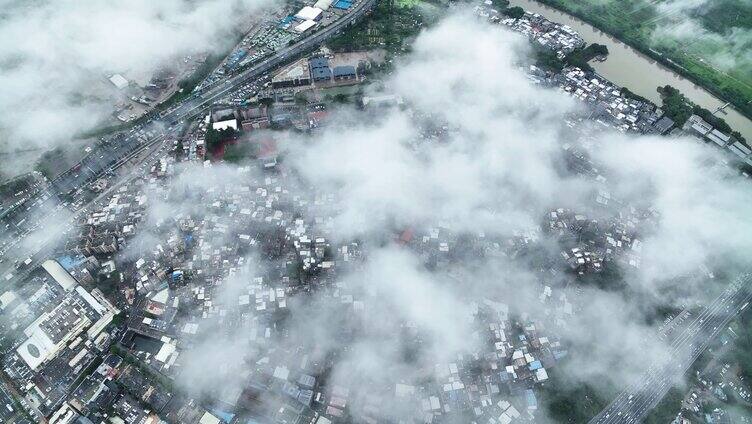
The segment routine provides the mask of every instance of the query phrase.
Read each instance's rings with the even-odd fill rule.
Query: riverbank
[[[626,88],[658,105],[662,103],[657,88],[668,85],[676,88],[695,104],[713,112],[727,103],[683,76],[611,35],[574,16],[536,0],[510,0],[510,5],[520,7],[533,13],[537,13],[552,21],[567,25],[577,32],[589,44],[596,43],[606,45],[609,51],[607,61],[591,63],[592,67],[602,76],[620,86]],[[728,107],[716,116],[724,119],[732,128],[740,133],[748,140],[752,140],[752,121],[732,107]]]
[[[693,60],[686,54],[668,56],[665,54],[652,49],[648,42],[639,38],[644,35],[639,32],[639,25],[633,25],[629,27],[628,23],[623,24],[627,29],[607,20],[604,16],[585,12],[575,7],[571,0],[537,0],[538,2],[573,16],[614,37],[651,59],[661,63],[665,67],[679,74],[700,86],[717,97],[732,104],[745,117],[752,119],[752,91],[752,87],[725,74],[704,63],[703,59]],[[630,28],[638,28],[633,35]]]
[[[717,97],[732,104],[745,117],[752,120],[752,87],[711,67],[701,59],[694,60],[686,54],[667,55],[652,49],[650,43],[643,38],[650,36],[643,33],[646,29],[641,27],[637,18],[621,22],[610,20],[603,14],[588,13],[582,10],[588,8],[587,3],[577,3],[580,8],[575,7],[571,0],[536,0],[540,3],[571,15],[616,38],[651,59],[659,62],[665,67],[679,74],[700,86]]]

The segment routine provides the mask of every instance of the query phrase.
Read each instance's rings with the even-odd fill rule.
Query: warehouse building
[[[66,344],[79,334],[92,323],[85,312],[81,304],[75,301],[73,297],[69,297],[49,313],[44,313],[24,330],[27,340],[17,348],[17,353],[32,370],[36,370],[43,364],[53,358],[64,348]]]
[[[58,284],[67,292],[71,291],[77,286],[77,282],[57,261],[50,259],[43,262],[42,267],[55,281]]]
[[[327,10],[331,7],[333,0],[318,0],[313,7],[323,10]]]
[[[301,21],[317,21],[322,18],[323,10],[319,8],[315,7],[305,6],[295,15],[295,18]]]
[[[314,82],[327,82],[332,80],[332,72],[330,68],[326,67],[324,68],[315,68],[311,70],[312,76]]]
[[[316,21],[312,20],[305,20],[294,28],[295,31],[299,33],[303,33],[314,27],[316,25]]]
[[[348,66],[338,66],[333,69],[333,76],[335,81],[339,81],[352,80],[356,79],[357,75],[356,72],[355,67],[347,65]]]
[[[334,7],[338,9],[346,10],[352,7],[352,2],[348,0],[338,0],[335,4],[334,2]]]
[[[302,86],[311,84],[311,79],[308,61],[305,59],[301,59],[284,68],[273,77],[272,82],[272,86],[275,88],[281,88]]]
[[[332,80],[333,75],[332,71],[330,67],[328,58],[321,56],[317,56],[309,59],[309,66],[311,70],[311,77],[314,82],[327,82]]]
[[[121,90],[127,87],[129,84],[128,80],[121,75],[119,74],[113,74],[109,79],[109,80],[117,89]]]

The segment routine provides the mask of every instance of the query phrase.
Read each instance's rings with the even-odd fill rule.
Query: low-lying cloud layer
[[[221,51],[236,42],[235,32],[247,26],[252,17],[271,2],[263,0],[167,0],[163,1],[121,0],[102,2],[94,0],[31,1],[5,0],[0,7],[0,38],[4,40],[0,48],[0,152],[33,149],[45,150],[57,146],[65,146],[79,132],[91,129],[111,115],[114,103],[123,96],[106,80],[111,74],[121,73],[133,79],[148,81],[155,71],[162,68],[174,68],[185,55]],[[14,169],[3,168],[4,173],[13,173],[24,169],[29,163],[21,163]]]
[[[534,87],[516,65],[522,66],[528,47],[527,40],[507,33],[471,24],[469,20],[455,18],[417,38],[410,60],[401,67],[388,85],[414,107],[418,114],[394,111],[379,117],[374,125],[348,125],[344,119],[332,129],[314,138],[315,148],[299,148],[303,143],[291,146],[290,161],[314,187],[333,188],[347,205],[339,213],[336,227],[348,238],[375,225],[381,231],[384,219],[391,219],[404,226],[446,220],[457,230],[497,224],[511,229],[530,224],[533,206],[559,198],[571,197],[577,188],[556,175],[553,161],[559,160],[560,144],[556,137],[561,117],[578,109],[572,100],[551,91]],[[416,125],[422,118],[421,113],[444,124],[448,142],[421,142],[421,128]]]
[[[656,4],[656,10],[659,17],[652,38],[654,44],[674,48],[686,49],[690,52],[697,52],[713,66],[723,71],[734,71],[738,74],[743,75],[752,71],[752,60],[749,53],[752,48],[752,31],[748,27],[736,25],[732,22],[720,33],[709,30],[702,24],[701,19],[704,14],[711,13],[715,2],[706,0],[671,0]],[[736,7],[733,1],[728,1],[720,7],[731,8]]]
[[[489,343],[476,319],[480,309],[523,323],[532,322],[573,348],[571,358],[559,364],[581,381],[622,387],[634,381],[651,361],[670,352],[644,315],[651,307],[704,299],[708,288],[717,284],[701,277],[677,290],[676,281],[696,272],[701,264],[732,270],[748,265],[747,254],[752,248],[750,214],[752,195],[748,182],[720,163],[715,151],[688,139],[628,136],[600,130],[591,134],[587,150],[603,178],[582,177],[566,171],[566,149],[581,141],[564,123],[581,121],[584,107],[560,92],[531,84],[524,71],[528,56],[527,40],[459,13],[419,36],[410,55],[383,85],[406,100],[408,108],[370,111],[338,110],[330,126],[313,135],[288,135],[283,168],[301,178],[300,185],[286,187],[302,199],[331,196],[335,202],[294,211],[312,228],[310,234],[328,236],[335,246],[357,240],[365,258],[350,265],[341,265],[332,286],[310,288],[288,301],[289,315],[271,337],[250,338],[248,327],[235,328],[222,320],[208,325],[210,337],[198,338],[179,360],[180,382],[190,391],[212,393],[244,387],[246,375],[237,370],[275,361],[322,363],[334,357],[332,368],[325,370],[330,384],[349,388],[352,415],[407,420],[421,416],[420,408],[404,403],[395,383],[418,386],[447,377],[437,369],[463,356],[473,358]],[[559,255],[558,240],[539,229],[550,210],[568,208],[603,223],[639,208],[650,211],[651,226],[633,220],[643,246],[639,268],[624,268],[623,277],[630,296],[593,287],[578,289],[570,274],[515,253],[512,240],[531,240],[546,254]],[[161,197],[151,215],[157,221],[179,212],[201,217],[197,199],[213,198],[208,188],[248,184],[259,175],[223,166],[185,170],[173,187],[173,196]],[[393,242],[394,236],[407,227],[421,235],[439,227],[444,234],[481,238],[487,247],[483,256],[455,250],[437,265],[427,266],[425,253]],[[218,284],[217,304],[232,311],[239,293],[246,293],[252,281],[279,269],[279,263],[265,261],[257,251],[248,257],[248,265]],[[419,122],[429,118],[441,128],[437,137],[425,139]],[[595,194],[607,190],[616,199],[608,209],[594,203]],[[543,286],[554,286],[552,301],[542,301]],[[488,366],[482,356],[479,367]]]

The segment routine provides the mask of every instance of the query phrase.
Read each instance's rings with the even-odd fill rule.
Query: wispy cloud
[[[264,0],[170,0],[154,2],[145,0],[101,2],[89,0],[81,1],[66,0],[60,1],[36,0],[32,1],[5,1],[0,12],[0,38],[6,41],[0,47],[0,148],[4,152],[20,149],[47,149],[58,146],[65,147],[77,133],[91,129],[111,117],[116,102],[123,100],[122,95],[106,79],[114,73],[122,73],[133,79],[147,82],[156,70],[175,68],[184,55],[222,51],[236,40],[234,33],[245,27],[261,8],[270,3]],[[28,167],[29,163],[16,163],[17,169],[2,169],[8,174]]]

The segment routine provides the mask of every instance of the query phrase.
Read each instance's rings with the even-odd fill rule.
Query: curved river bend
[[[527,11],[539,14],[554,22],[566,24],[579,33],[587,43],[597,43],[607,45],[609,52],[608,58],[603,62],[594,61],[590,64],[601,75],[616,84],[624,87],[660,105],[660,97],[656,90],[658,86],[670,85],[678,89],[693,102],[713,112],[725,103],[700,87],[614,38],[575,17],[532,0],[510,0],[510,6],[520,6]],[[741,114],[730,106],[725,109],[726,114],[718,113],[733,129],[740,132],[748,141],[752,143],[752,121]]]

